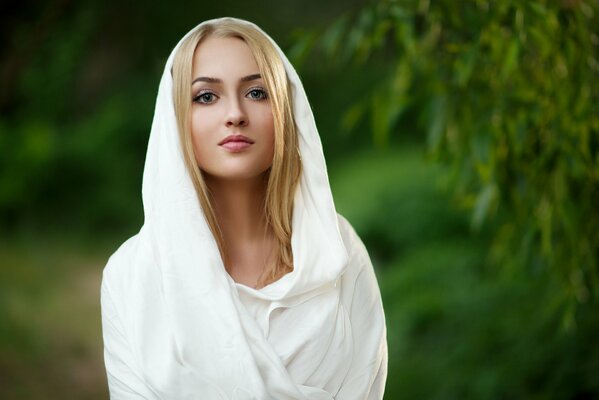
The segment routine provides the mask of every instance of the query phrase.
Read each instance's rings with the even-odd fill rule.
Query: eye
[[[267,94],[265,90],[261,88],[252,88],[247,94],[247,96],[253,100],[263,100],[267,98]]]
[[[193,98],[193,102],[199,103],[202,104],[209,104],[215,101],[216,100],[216,96],[213,92],[207,91],[201,91]]]

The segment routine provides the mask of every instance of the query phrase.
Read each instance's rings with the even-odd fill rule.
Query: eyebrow
[[[192,81],[192,85],[198,82],[203,81],[201,82],[216,83],[222,83],[222,80],[218,78],[208,77],[197,77]],[[261,79],[261,75],[259,74],[253,74],[240,78],[240,82],[245,82],[254,80]]]

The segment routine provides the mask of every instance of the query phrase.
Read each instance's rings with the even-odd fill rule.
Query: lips
[[[218,145],[223,145],[227,143],[236,142],[240,142],[245,143],[252,144],[255,142],[249,138],[242,135],[230,135],[220,142],[219,141]]]
[[[254,141],[242,135],[230,135],[220,142],[219,145],[225,149],[230,152],[237,153],[242,151],[246,149],[252,145]]]

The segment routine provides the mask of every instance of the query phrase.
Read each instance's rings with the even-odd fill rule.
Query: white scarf
[[[283,61],[290,81],[303,171],[294,199],[292,242],[294,270],[259,291],[234,282],[225,269],[214,238],[207,224],[191,179],[186,169],[178,136],[172,93],[171,69],[175,52],[191,31],[177,45],[169,57],[160,83],[144,169],[142,193],[145,219],[140,232],[128,240],[112,255],[104,271],[102,286],[102,311],[106,367],[111,399],[353,399],[382,399],[387,369],[386,327],[378,285],[366,249],[347,221],[336,213],[330,188],[321,143],[310,107],[298,75],[276,43],[269,37]]]

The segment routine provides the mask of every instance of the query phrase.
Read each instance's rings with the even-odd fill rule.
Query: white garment
[[[111,399],[382,399],[387,372],[386,326],[378,284],[366,249],[349,223],[335,211],[320,140],[309,104],[299,78],[280,48],[270,38],[283,60],[291,85],[303,172],[294,200],[292,243],[295,270],[259,290],[234,282],[224,268],[216,243],[205,220],[190,177],[186,171],[179,142],[173,103],[171,67],[178,44],[167,61],[160,84],[144,169],[142,193],[145,219],[140,232],[128,240],[111,256],[104,271],[101,296],[105,362]]]

